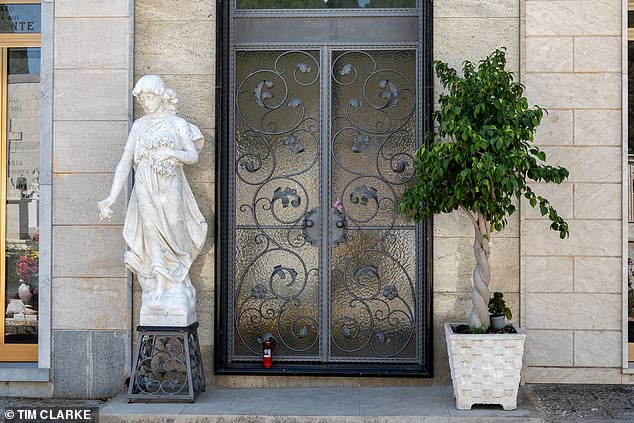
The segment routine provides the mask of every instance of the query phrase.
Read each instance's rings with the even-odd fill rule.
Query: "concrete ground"
[[[451,386],[432,386],[412,388],[341,388],[269,389],[210,389],[199,396],[194,404],[128,403],[125,394],[106,402],[98,401],[45,400],[33,399],[0,398],[0,416],[4,416],[4,408],[17,406],[30,407],[73,406],[100,407],[100,423],[146,422],[200,423],[204,422],[269,423],[355,423],[360,422],[383,423],[447,422],[518,423],[555,423],[634,422],[634,385],[526,385],[521,387],[517,410],[505,411],[495,406],[476,406],[470,411],[456,410]]]

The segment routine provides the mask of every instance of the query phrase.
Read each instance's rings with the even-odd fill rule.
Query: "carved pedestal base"
[[[129,402],[136,400],[148,401],[153,400],[166,402],[171,401],[186,401],[193,402],[196,395],[205,390],[205,379],[197,332],[198,323],[196,322],[188,326],[176,327],[141,326],[137,327],[138,338],[128,393]]]

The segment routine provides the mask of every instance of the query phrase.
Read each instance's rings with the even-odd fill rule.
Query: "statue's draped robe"
[[[198,150],[202,147],[203,139],[199,128],[174,115],[170,116],[155,119],[144,117],[139,119],[134,123],[129,136],[134,139],[134,168],[135,172],[134,185],[128,207],[123,233],[129,249],[125,256],[125,265],[140,277],[140,281],[155,278],[157,274],[163,275],[168,281],[190,285],[188,273],[192,263],[199,253],[206,239],[207,225],[184,175],[182,164],[170,159],[160,162],[155,162],[150,155],[161,149],[183,150],[184,146],[193,143]]]

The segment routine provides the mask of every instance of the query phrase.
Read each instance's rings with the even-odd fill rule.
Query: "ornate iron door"
[[[308,11],[232,11],[233,39],[229,53],[230,66],[229,135],[225,207],[227,211],[226,246],[227,274],[221,276],[226,297],[225,346],[223,369],[257,369],[264,339],[273,340],[275,368],[290,370],[305,366],[314,370],[370,368],[376,371],[401,366],[403,370],[425,372],[424,363],[428,363],[428,314],[425,280],[425,229],[397,214],[398,203],[413,174],[411,163],[425,125],[422,88],[422,27],[422,6],[370,13],[366,11],[322,12]],[[301,25],[322,27],[312,34],[314,41],[302,40]],[[280,29],[299,25],[296,37]]]

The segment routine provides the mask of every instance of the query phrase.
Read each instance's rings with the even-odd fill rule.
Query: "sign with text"
[[[43,407],[19,407],[7,406],[4,413],[5,421],[13,423],[43,422],[84,423],[99,423],[99,409],[96,407],[65,407],[61,406]]]
[[[15,4],[13,5],[0,5],[0,33],[41,33],[41,25],[40,4]]]

